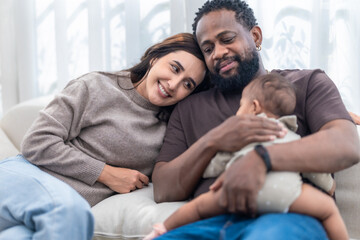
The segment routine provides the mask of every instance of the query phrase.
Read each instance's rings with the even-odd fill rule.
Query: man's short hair
[[[220,10],[224,9],[236,12],[235,13],[235,17],[238,22],[249,30],[251,30],[254,26],[258,25],[252,9],[248,5],[245,1],[237,0],[208,0],[197,12],[192,26],[193,30],[193,34],[196,36],[197,25],[200,19],[205,15],[211,12]]]
[[[267,111],[272,113],[278,116],[283,116],[293,114],[295,109],[296,103],[296,97],[295,88],[293,84],[288,80],[279,74],[275,73],[270,73],[256,78],[249,83],[247,92],[251,96],[245,96],[253,99],[257,99],[262,107]]]

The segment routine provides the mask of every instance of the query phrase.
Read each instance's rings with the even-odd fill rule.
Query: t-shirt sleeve
[[[39,115],[25,136],[21,148],[22,153],[24,157],[34,164],[67,177],[74,178],[84,182],[89,185],[94,184],[103,169],[105,163],[95,159],[87,154],[72,146],[71,141],[78,136],[80,132],[84,127],[83,125],[89,103],[90,95],[85,82],[81,80],[73,80],[65,87],[63,91],[54,98],[44,110],[40,111]]]
[[[181,113],[180,104],[178,104],[173,111],[170,118],[168,123],[166,132],[163,145],[162,146],[159,154],[155,162],[161,162],[163,161],[168,162],[172,160],[187,150],[188,146],[187,145],[186,138],[184,132],[183,126],[181,120]]]
[[[320,70],[315,70],[311,75],[308,82],[307,89],[307,93],[305,103],[305,112],[310,132],[315,132],[319,130],[323,125],[330,121],[337,119],[346,119],[352,121],[351,118],[344,105],[339,92],[337,88],[333,82],[324,72]]]

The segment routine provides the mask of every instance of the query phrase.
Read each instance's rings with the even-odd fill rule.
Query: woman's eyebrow
[[[182,67],[181,63],[176,60],[173,60],[179,67],[183,72],[185,70],[183,66]]]
[[[195,88],[197,86],[196,82],[191,78],[189,77],[188,79],[191,81]]]

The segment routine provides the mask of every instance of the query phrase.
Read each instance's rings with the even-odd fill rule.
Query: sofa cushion
[[[336,189],[336,203],[339,208],[341,214],[347,227],[349,234],[352,239],[360,239],[360,202],[359,190],[360,182],[360,165],[359,163],[349,168],[335,173]],[[358,132],[360,136],[360,126],[357,126]]]
[[[95,231],[93,240],[136,239],[141,239],[152,230],[152,225],[159,222],[162,222],[177,209],[186,202],[176,202],[156,204],[153,199],[153,187],[151,182],[148,187],[143,188],[127,194],[118,194],[106,199],[95,205],[92,209],[95,219]]]

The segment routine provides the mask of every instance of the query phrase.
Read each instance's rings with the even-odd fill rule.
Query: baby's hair
[[[247,92],[251,95],[245,97],[250,97],[253,99],[257,99],[262,107],[267,111],[277,116],[281,116],[293,114],[296,104],[296,99],[295,88],[293,84],[281,75],[274,73],[263,75],[251,81],[248,86],[249,88]]]

